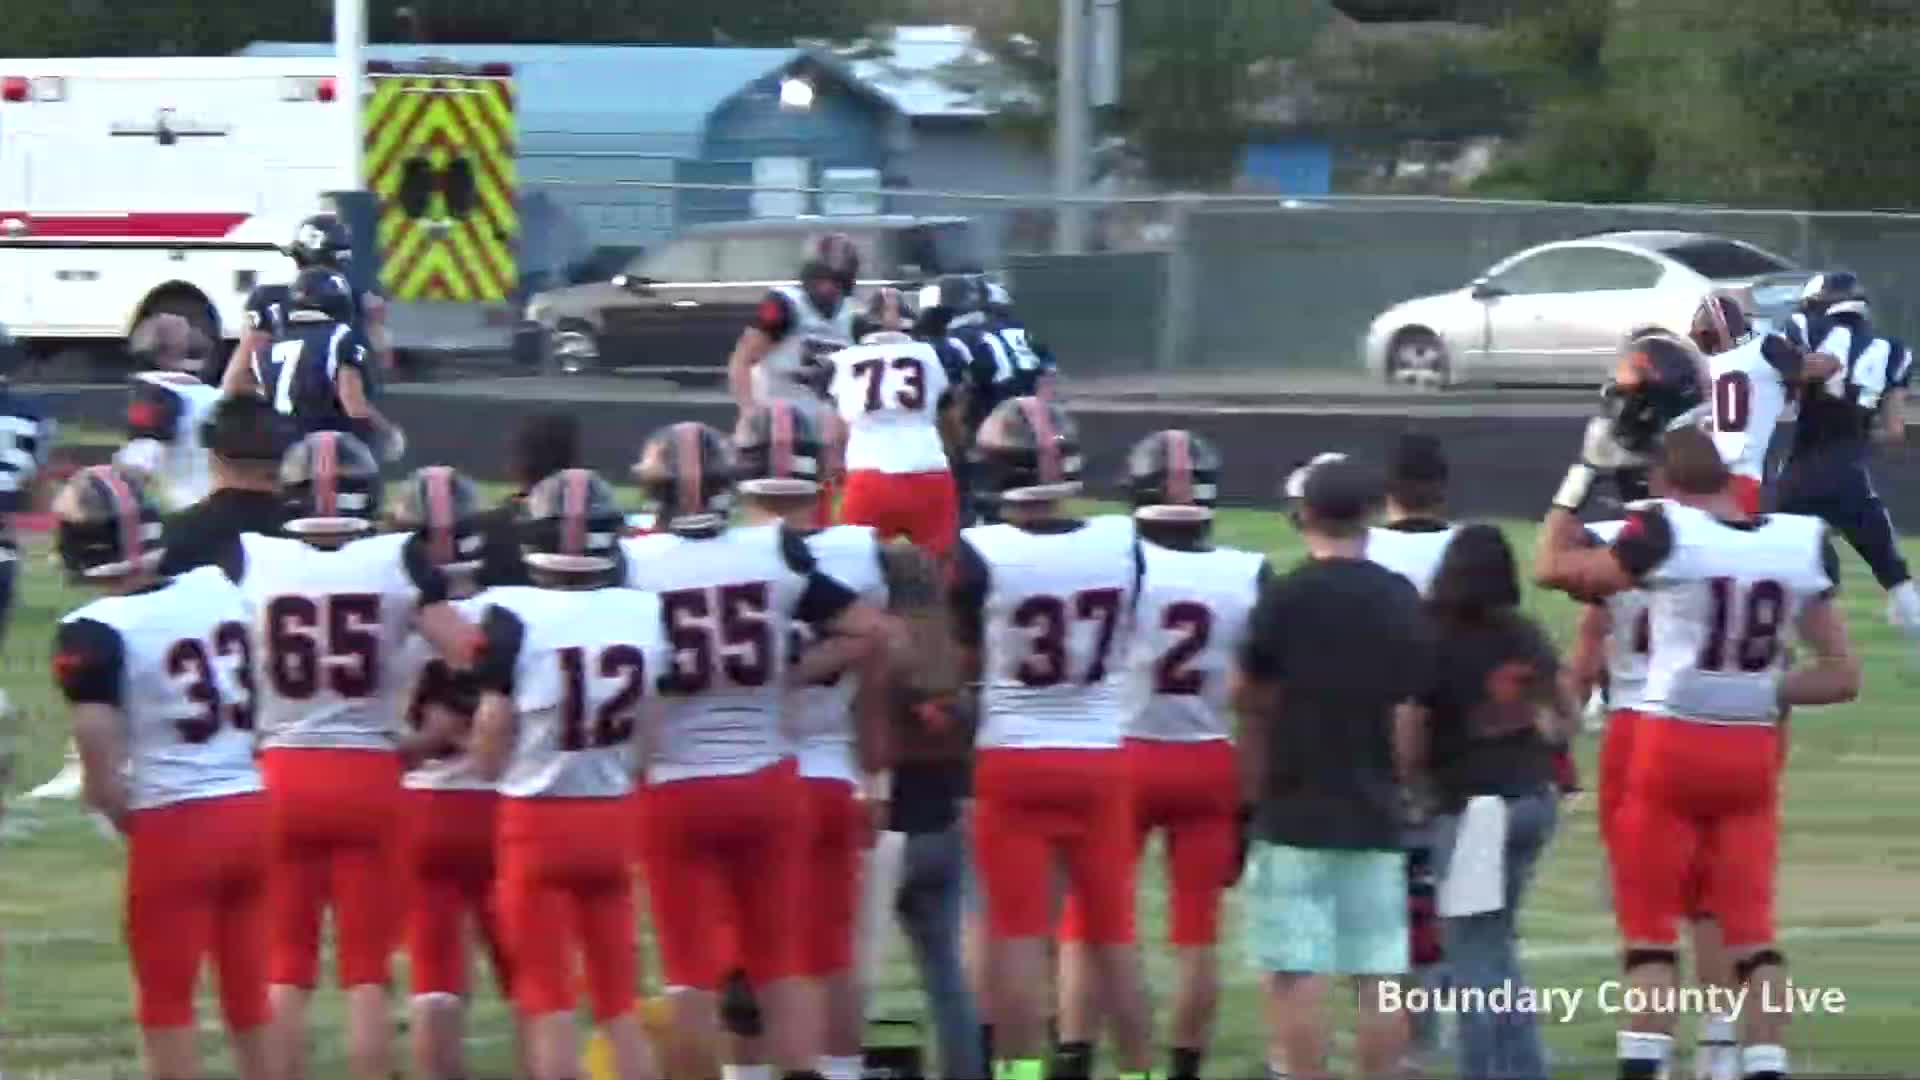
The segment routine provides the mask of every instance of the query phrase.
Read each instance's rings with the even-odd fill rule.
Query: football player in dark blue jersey
[[[377,450],[385,461],[395,462],[404,451],[404,436],[368,401],[368,369],[371,347],[351,323],[352,293],[345,276],[334,270],[316,267],[304,270],[292,285],[284,329],[232,382],[233,393],[262,393],[280,414],[289,417],[302,435],[325,430],[352,433]]]
[[[293,309],[293,284],[256,285],[246,303],[247,325],[232,355],[221,384],[224,391],[234,393],[239,370],[250,366],[252,359],[287,331]],[[352,236],[345,224],[334,213],[320,213],[304,219],[285,251],[293,260],[298,271],[328,269],[343,274],[351,260]],[[368,345],[378,370],[389,365],[391,351],[385,327],[385,301],[371,290],[356,296],[349,292],[346,318]]]
[[[20,352],[4,329],[0,329],[0,637],[4,633],[12,602],[19,555],[15,516],[31,510],[36,504],[35,493],[57,431],[57,425],[43,404],[15,390],[8,376]]]

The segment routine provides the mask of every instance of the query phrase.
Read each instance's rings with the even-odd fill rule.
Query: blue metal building
[[[536,45],[427,45],[369,45],[368,60],[400,62],[436,57],[458,64],[507,63],[515,70],[523,233],[522,274],[551,273],[593,247],[653,245],[685,224],[766,214],[776,216],[815,211],[817,206],[790,196],[744,191],[689,191],[631,186],[634,182],[818,187],[825,180],[871,177],[876,187],[907,147],[907,124],[898,107],[825,54],[799,49]],[[332,45],[259,41],[241,51],[248,56],[309,56],[330,54]],[[791,79],[803,80],[813,92],[805,108],[782,102],[781,85]]]

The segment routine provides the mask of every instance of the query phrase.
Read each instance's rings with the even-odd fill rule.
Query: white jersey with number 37
[[[939,472],[949,467],[938,424],[939,409],[949,389],[948,375],[936,350],[929,343],[910,342],[862,345],[840,351],[832,356],[833,376],[828,390],[849,433],[845,454],[847,469],[900,473]]]
[[[1712,396],[1713,439],[1722,459],[1735,474],[1763,481],[1769,447],[1778,424],[1788,408],[1788,388],[1785,380],[1764,354],[1768,335],[1755,335],[1743,344],[1709,358]]]
[[[1814,517],[1772,514],[1749,523],[1730,524],[1692,507],[1664,501],[1646,513],[1663,513],[1670,527],[1671,545],[1664,558],[1642,576],[1649,598],[1651,644],[1644,707],[1649,713],[1707,723],[1730,724],[1771,723],[1777,715],[1777,684],[1784,669],[1787,639],[1804,606],[1836,587],[1827,564],[1826,526]],[[1637,527],[1631,518],[1621,536]]]

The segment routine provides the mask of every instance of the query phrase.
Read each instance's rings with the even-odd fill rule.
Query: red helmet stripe
[[[124,558],[129,564],[137,562],[142,550],[140,530],[140,505],[122,476],[111,466],[93,466],[94,474],[101,482],[114,509],[120,532]]]
[[[451,468],[446,466],[431,466],[423,471],[427,532],[431,556],[436,564],[444,565],[455,561],[454,537],[455,529]]]
[[[564,474],[561,511],[563,526],[561,548],[564,554],[583,554],[586,548],[588,472],[582,469],[569,469]]]
[[[1043,484],[1057,484],[1064,480],[1064,472],[1060,450],[1047,406],[1035,398],[1025,397],[1019,399],[1022,412],[1026,417],[1035,437],[1039,482]]]
[[[703,509],[701,495],[704,484],[701,448],[701,434],[699,425],[693,422],[684,422],[676,426],[674,433],[677,459],[676,482],[677,506],[679,513],[688,515],[697,514]]]
[[[792,404],[776,400],[771,406],[770,419],[770,472],[774,478],[790,478],[794,473],[794,426]]]
[[[335,517],[338,512],[338,468],[337,435],[332,432],[319,432],[313,439],[311,454],[311,467],[316,517]]]
[[[1193,472],[1190,435],[1182,429],[1168,432],[1166,498],[1170,504],[1188,504],[1194,501]]]

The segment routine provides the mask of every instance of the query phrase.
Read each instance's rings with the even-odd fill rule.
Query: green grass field
[[[1861,701],[1850,706],[1795,713],[1778,909],[1794,981],[1801,987],[1835,988],[1846,994],[1844,1011],[1801,1019],[1790,1032],[1797,1073],[1912,1074],[1920,1055],[1920,995],[1913,969],[1920,950],[1920,733],[1908,719],[1916,694],[1904,644],[1883,624],[1883,597],[1859,563],[1848,563],[1843,594],[1869,677]],[[5,1032],[0,1064],[11,1075],[81,1080],[137,1075],[137,1048],[119,917],[120,851],[73,804],[11,804],[0,852],[0,978]],[[1537,985],[1586,989],[1583,1006],[1570,1022],[1547,1021],[1549,1045],[1567,1076],[1610,1076],[1614,1019],[1593,1001],[1600,985],[1616,974],[1611,919],[1599,900],[1600,860],[1590,799],[1572,800],[1524,917],[1528,973]],[[40,548],[28,556],[5,655],[5,687],[19,711],[22,752],[12,791],[30,788],[57,767],[65,739],[63,717],[50,692],[46,656],[52,622],[80,601]],[[1226,985],[1209,1076],[1258,1077],[1265,1057],[1258,980],[1240,959],[1236,919],[1230,915],[1222,959]],[[1282,566],[1300,554],[1291,529],[1273,513],[1231,512],[1221,515],[1222,541],[1271,553]],[[505,1012],[498,1001],[483,995],[475,1025],[476,1076],[510,1076]],[[1142,877],[1143,919],[1150,986],[1169,985],[1161,889],[1151,866]],[[336,999],[323,993],[317,1015],[315,1077],[345,1076]],[[903,950],[896,950],[875,1015],[913,1016],[920,1004]],[[1565,641],[1574,609],[1564,598],[1533,595],[1528,604]],[[202,998],[208,1049],[217,1044],[211,999]],[[1518,546],[1530,542],[1531,525],[1513,523],[1508,534]],[[1580,749],[1590,779],[1593,745]]]

